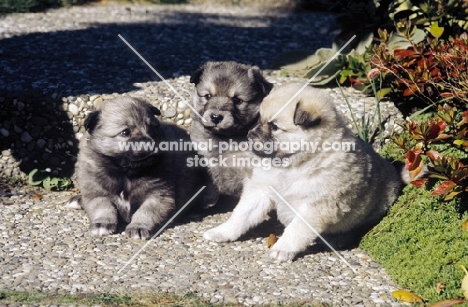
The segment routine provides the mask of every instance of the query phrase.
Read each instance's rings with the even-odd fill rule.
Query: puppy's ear
[[[98,111],[93,111],[87,116],[84,122],[84,126],[87,132],[91,134],[92,134],[97,125],[99,121],[100,113],[102,112]]]
[[[321,121],[321,119],[320,115],[313,107],[307,106],[302,102],[304,101],[299,101],[296,106],[296,109],[294,115],[294,124],[306,127],[310,127],[318,125]]]
[[[273,84],[267,81],[262,74],[261,70],[258,67],[254,66],[248,70],[248,74],[249,78],[254,79],[255,81],[258,85],[265,96],[267,96],[272,89],[273,88]]]
[[[190,77],[190,83],[198,84],[200,82],[200,78],[203,73],[205,69],[205,66],[202,66],[202,67],[198,69],[194,72],[192,74]]]
[[[161,115],[161,113],[159,109],[159,108],[156,107],[152,105],[150,105],[150,110],[152,113],[152,114],[157,116]]]

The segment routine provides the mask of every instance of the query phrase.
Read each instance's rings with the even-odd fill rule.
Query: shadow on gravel
[[[29,34],[0,39],[0,66],[2,71],[0,81],[0,148],[4,165],[0,169],[0,175],[6,177],[15,176],[11,164],[15,162],[26,175],[34,168],[49,169],[58,176],[70,176],[73,172],[77,148],[76,134],[83,119],[79,117],[82,107],[90,108],[76,99],[85,95],[89,101],[90,94],[123,93],[139,89],[135,84],[159,80],[157,76],[130,50],[118,36],[119,33],[131,44],[166,78],[189,74],[208,60],[231,60],[258,65],[262,68],[267,68],[269,62],[275,55],[294,49],[313,50],[331,45],[331,38],[319,32],[313,19],[305,15],[296,19],[298,23],[290,23],[285,15],[270,17],[270,25],[266,27],[248,27],[230,26],[228,21],[217,25],[218,15],[179,12],[159,14],[147,12],[156,22],[140,23],[131,23],[132,13],[128,11],[128,24],[107,24],[89,23],[87,29]],[[247,26],[254,18],[238,16],[231,16]],[[69,108],[70,103],[79,107]]]
[[[355,229],[346,233],[334,234],[321,234],[326,241],[337,251],[342,251],[352,249],[357,247],[364,234],[371,230],[368,228],[364,228],[362,229]],[[268,238],[270,234],[274,234],[276,237],[280,237],[284,231],[284,227],[278,220],[275,212],[274,211],[269,214],[269,219],[252,229],[240,238],[241,241],[249,240],[257,238]],[[309,246],[306,250],[298,255],[297,258],[300,258],[306,255],[327,252],[327,253],[332,251],[320,238],[317,238],[314,243]]]
[[[359,244],[362,238],[372,227],[372,225],[364,227],[358,228],[345,233],[335,234],[322,234],[325,240],[337,251],[343,251],[353,249],[359,246]],[[267,238],[273,233],[276,237],[280,237],[284,231],[284,226],[279,222],[275,211],[269,212],[269,218],[259,225],[251,229],[237,240],[244,241],[253,240],[257,238]],[[199,221],[206,217],[216,214],[232,212],[237,204],[239,199],[232,197],[222,196],[218,202],[214,207],[207,209],[199,209],[195,208],[191,210],[190,214],[180,219],[181,223],[192,221]],[[319,253],[328,253],[333,251],[319,238],[317,238],[314,243],[307,248],[304,252],[299,253],[296,259],[304,257],[306,255],[311,255]],[[253,244],[259,244],[257,242]]]

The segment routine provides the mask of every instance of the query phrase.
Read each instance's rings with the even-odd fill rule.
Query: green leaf
[[[411,39],[414,44],[416,44],[422,41],[426,38],[426,34],[423,30],[418,28],[418,30],[417,28],[413,34],[412,33]]]
[[[468,298],[468,271],[466,269],[463,265],[460,265],[463,270],[465,273],[465,275],[463,279],[462,280],[461,288],[464,296],[467,300]]]
[[[374,35],[371,31],[370,33],[368,33],[360,40],[358,44],[355,48],[355,50],[351,51],[350,54],[361,55],[363,55],[366,51],[367,47],[371,45],[374,37]]]
[[[377,90],[376,96],[379,100],[386,96],[387,94],[391,92],[391,88],[383,88],[378,91]]]
[[[347,80],[348,76],[348,75],[347,71],[343,70],[340,75],[340,76],[339,80],[338,80],[340,84],[342,84]]]
[[[423,303],[423,300],[418,296],[417,295],[407,291],[403,290],[397,290],[392,292],[392,296],[398,300],[401,301],[409,303]]]
[[[462,230],[467,231],[468,231],[468,219],[466,219],[462,224]]]
[[[44,188],[49,191],[51,190],[51,186],[50,182],[51,180],[49,176],[45,178],[42,182]]]
[[[63,189],[67,189],[73,186],[73,183],[71,179],[67,178],[62,178],[58,187],[58,189],[63,190]]]
[[[429,28],[429,30],[430,34],[436,38],[438,38],[442,35],[444,31],[444,27],[439,27],[438,22],[439,21],[435,21],[433,22],[432,22]]]
[[[311,78],[314,76],[316,77],[310,81],[311,85],[325,85],[334,80],[340,72],[343,67],[339,62],[335,57],[327,66],[327,63],[323,63],[319,65],[308,71],[304,78]]]
[[[56,177],[52,177],[51,179],[50,177],[50,187],[51,189],[54,188],[58,187],[59,183],[61,179]]]
[[[411,36],[409,41],[403,34],[402,34],[398,32],[395,32],[390,36],[388,46],[391,53],[398,49],[405,50],[409,47],[412,47],[413,45],[418,43],[422,41],[426,38],[426,34],[422,29],[416,28],[415,29]]]
[[[39,169],[33,169],[28,175],[28,184],[33,186],[40,185],[47,176],[47,172],[38,170]]]
[[[424,108],[418,111],[417,111],[411,115],[410,116],[411,119],[413,119],[421,115],[426,113],[427,111],[428,110],[434,107],[435,105],[435,103],[433,103]]]
[[[320,48],[314,54],[310,54],[310,51],[300,51],[302,50],[292,51],[281,54],[274,59],[273,63],[273,67],[277,69],[282,69],[291,72],[296,72],[305,73],[309,70],[321,65],[326,62],[335,55],[336,51],[332,49],[326,48]]]

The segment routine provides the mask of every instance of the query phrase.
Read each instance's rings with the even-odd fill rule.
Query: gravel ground
[[[65,209],[64,202],[77,192],[45,193],[39,191],[19,189],[2,197],[0,224],[0,289],[11,289],[23,291],[39,290],[54,293],[126,293],[134,291],[170,292],[182,294],[191,292],[211,302],[240,303],[248,305],[279,302],[321,301],[338,306],[400,306],[391,298],[391,293],[396,287],[382,268],[364,252],[358,249],[338,251],[353,268],[355,273],[333,253],[320,244],[315,245],[303,256],[291,263],[274,264],[268,256],[267,239],[269,233],[281,234],[281,229],[273,219],[264,223],[241,241],[225,244],[219,244],[205,241],[202,237],[203,232],[226,220],[230,213],[208,212],[188,215],[180,223],[165,230],[162,234],[145,246],[145,242],[127,238],[122,233],[100,238],[92,237],[87,233],[88,221],[83,210]],[[141,253],[131,258],[144,247]]]
[[[277,84],[303,80],[299,78],[281,77],[278,71],[268,69],[275,55],[295,49],[312,50],[331,45],[332,15],[319,12],[293,13],[234,7],[109,5],[76,7],[33,14],[17,14],[0,17],[0,65],[3,69],[0,85],[0,174],[3,178],[24,177],[33,168],[48,169],[55,175],[69,175],[73,172],[77,141],[82,134],[82,125],[85,114],[104,100],[119,95],[142,96],[161,108],[164,119],[185,127],[190,126],[189,111],[185,105],[116,35],[121,34],[153,65],[184,98],[188,100],[192,88],[188,81],[190,72],[208,60],[233,60],[257,65],[266,70],[267,79]],[[151,242],[133,259],[145,242],[126,238],[122,233],[97,239],[87,233],[88,222],[84,211],[65,208],[64,202],[78,191],[49,193],[25,187],[11,189],[0,186],[0,289],[39,290],[55,293],[89,293],[147,291],[184,293],[192,292],[212,303],[226,302],[253,305],[279,302],[322,301],[338,306],[401,306],[391,297],[391,291],[397,288],[382,268],[360,249],[354,248],[339,252],[354,267],[354,272],[333,253],[319,243],[311,247],[303,256],[291,263],[274,264],[268,257],[267,238],[270,233],[281,234],[281,228],[273,217],[238,243],[219,244],[203,240],[202,233],[226,220],[232,206],[218,206],[211,211],[193,213],[168,229]],[[373,115],[374,101],[351,89],[345,89],[354,113],[358,116]],[[384,119],[392,119],[386,123],[386,134],[394,128],[394,121],[401,117],[391,103],[383,102],[381,106]],[[349,117],[350,111],[338,89],[328,89],[340,109]]]

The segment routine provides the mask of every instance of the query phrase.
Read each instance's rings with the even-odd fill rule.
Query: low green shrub
[[[447,299],[463,298],[461,288],[461,281],[465,273],[460,269],[460,265],[468,265],[468,249],[466,248],[468,240],[468,232],[462,230],[462,222],[468,217],[467,213],[461,213],[460,209],[466,200],[459,198],[446,202],[441,202],[439,198],[430,195],[431,191],[415,187],[410,185],[405,188],[403,193],[380,224],[367,234],[360,243],[360,247],[368,252],[376,261],[380,263],[400,286],[414,292],[430,303],[441,301]],[[446,286],[437,294],[437,285],[441,281]]]
[[[463,298],[461,283],[464,273],[459,265],[468,265],[468,249],[466,248],[468,240],[467,222],[468,216],[468,194],[462,194],[455,198],[445,201],[441,195],[432,195],[437,186],[436,182],[430,181],[422,187],[408,185],[382,221],[362,238],[360,247],[368,252],[374,260],[381,264],[399,286],[417,294],[429,303],[433,303],[449,299],[456,299]],[[381,151],[381,155],[390,160],[400,160],[406,157],[400,146],[393,142],[388,142]],[[453,147],[449,144],[430,144],[436,149],[458,159],[466,156],[463,150]],[[424,114],[416,118],[420,123],[431,120],[435,115],[431,114]],[[411,133],[403,132],[413,146],[419,142],[415,139],[411,139]],[[441,284],[445,286],[441,289],[436,288]]]
[[[73,181],[69,178],[54,177],[49,171],[43,170],[33,169],[28,175],[28,184],[34,186],[40,186],[44,187],[47,191],[60,191],[69,189],[73,187]]]

